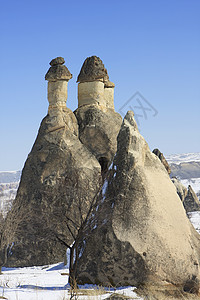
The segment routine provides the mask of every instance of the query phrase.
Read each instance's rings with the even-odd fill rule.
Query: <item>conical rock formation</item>
[[[175,177],[174,177],[171,179],[176,188],[178,196],[179,196],[182,202],[184,202],[185,198],[186,197],[188,192],[186,187]]]
[[[161,153],[159,149],[154,149],[153,152],[156,156],[157,155],[165,167],[169,175],[170,175],[171,171],[170,167],[168,163],[163,154],[164,153]]]
[[[196,211],[200,211],[200,202],[196,194],[190,185],[189,185],[187,189],[176,177],[174,177],[171,179],[175,186],[178,194],[180,198],[187,213],[190,212]]]
[[[188,187],[187,194],[183,202],[183,204],[185,208],[186,212],[200,211],[200,202],[196,194],[190,185]]]
[[[66,245],[72,244],[82,218],[86,215],[89,207],[92,200],[102,181],[100,164],[96,159],[80,141],[78,137],[78,126],[76,117],[71,110],[66,107],[67,93],[67,85],[68,81],[72,76],[66,67],[61,65],[65,61],[61,58],[57,58],[51,62],[52,65],[46,76],[48,80],[48,93],[49,107],[48,114],[42,121],[37,138],[29,155],[23,169],[20,185],[12,208],[7,217],[5,230],[1,242],[1,249],[5,249],[8,245],[12,247],[12,251],[9,252],[7,266],[27,266],[48,264],[63,261],[66,250]]]
[[[91,217],[81,243],[77,249],[77,261],[75,261],[77,282],[81,284],[86,283],[95,283],[105,285],[119,286],[127,285],[138,286],[142,283],[166,281],[170,283],[184,285],[194,279],[198,282],[199,274],[199,253],[200,239],[187,217],[183,206],[165,168],[157,156],[152,154],[146,142],[139,132],[132,112],[128,112],[124,120],[118,136],[118,148],[113,164],[102,191],[103,195]]]

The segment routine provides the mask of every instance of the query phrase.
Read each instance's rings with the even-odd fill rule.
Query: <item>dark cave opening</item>
[[[108,163],[109,163],[108,159],[104,157],[100,157],[99,160],[98,160],[101,166],[101,172],[102,176],[106,174],[108,170]]]

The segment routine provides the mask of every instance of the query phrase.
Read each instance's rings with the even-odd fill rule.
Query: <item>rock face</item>
[[[170,167],[168,163],[163,154],[164,153],[161,153],[159,149],[154,149],[153,152],[156,156],[157,155],[165,167],[169,175],[170,175],[171,171]]]
[[[171,169],[171,176],[179,177],[181,179],[187,179],[196,178],[200,178],[200,162],[181,162],[183,163],[175,164],[173,163],[170,165]]]
[[[186,187],[175,177],[174,178],[173,176],[172,181],[174,184],[176,188],[177,192],[177,193],[179,196],[182,202],[184,202],[185,198],[186,197],[188,192]]]
[[[79,137],[81,141],[97,159],[101,164],[103,173],[107,171],[108,166],[112,160],[117,150],[117,137],[122,121],[121,117],[114,109],[114,84],[109,81],[108,73],[100,59],[95,56],[93,56],[86,59],[82,67],[77,80],[79,82],[78,89],[78,102],[79,106],[75,113],[78,121],[79,129]]]
[[[106,172],[116,152],[117,148],[117,137],[121,124],[121,118],[118,113],[111,110],[109,111],[103,111],[97,106],[92,106],[88,105],[77,109],[75,113],[78,121],[79,127],[79,137],[81,141],[97,159],[100,163],[102,167],[102,171]]]
[[[186,212],[199,211],[200,211],[200,202],[197,196],[190,185],[189,184],[187,194],[183,202],[183,204],[185,208]]]
[[[200,210],[200,202],[196,194],[190,185],[189,184],[188,189],[175,177],[173,177],[172,180],[176,188],[178,194],[180,198],[187,213],[189,212],[198,211]]]
[[[48,81],[48,95],[49,105],[48,114],[42,121],[37,138],[24,166],[20,184],[12,209],[8,215],[7,220],[7,227],[1,242],[1,247],[8,244],[13,245],[12,250],[12,254],[8,260],[7,266],[27,266],[48,264],[58,262],[63,260],[66,250],[66,245],[70,245],[74,241],[73,234],[75,235],[77,229],[83,216],[87,213],[90,202],[98,189],[102,179],[101,174],[101,167],[98,161],[78,139],[78,126],[76,118],[72,111],[66,107],[67,93],[67,85],[68,81],[71,76],[66,67],[61,65],[63,61],[60,57],[51,62],[52,66],[45,77]],[[9,237],[8,234],[10,226],[13,230]]]
[[[117,139],[118,143],[117,151],[110,174],[105,181],[101,197],[96,208],[93,213],[77,250],[77,260],[75,261],[77,282],[81,284],[86,283],[95,283],[116,286],[130,285],[137,286],[141,283],[166,281],[175,284],[184,285],[193,278],[199,278],[199,254],[200,239],[187,217],[183,206],[165,168],[158,158],[149,149],[147,144],[138,131],[132,112],[128,112],[124,120]]]

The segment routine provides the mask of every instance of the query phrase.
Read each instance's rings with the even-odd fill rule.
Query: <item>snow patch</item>
[[[166,159],[169,164],[175,163],[173,164],[179,164],[183,162],[200,162],[200,152],[198,153],[188,153],[178,154],[174,154],[166,156]]]

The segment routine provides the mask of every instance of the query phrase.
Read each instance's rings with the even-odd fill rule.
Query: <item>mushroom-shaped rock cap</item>
[[[56,58],[51,60],[51,62],[49,63],[51,66],[60,65],[64,64],[65,62],[64,58],[62,57],[58,57]]]
[[[102,61],[99,57],[95,56],[93,56],[86,58],[86,60],[84,62],[80,72],[77,79],[77,82],[84,82],[100,80],[107,81],[109,80],[109,76],[108,75],[107,70],[104,66],[103,62]]]
[[[63,65],[65,62],[64,58],[60,57],[54,58],[56,59],[51,60],[50,64],[51,66],[45,76],[45,80],[51,81],[55,81],[62,80],[69,81],[72,77],[72,75],[68,69],[65,65]]]

